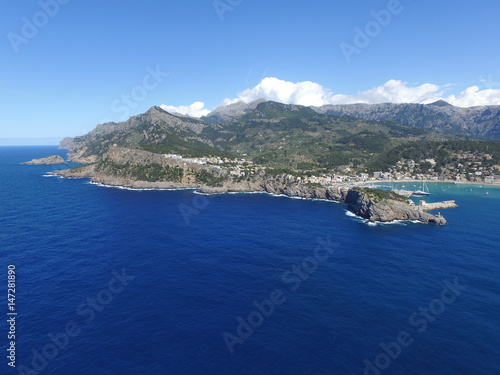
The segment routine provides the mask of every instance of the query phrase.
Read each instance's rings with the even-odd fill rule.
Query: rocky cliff
[[[367,219],[372,222],[390,222],[395,220],[416,221],[427,223],[433,223],[442,225],[446,224],[446,220],[441,215],[433,215],[420,210],[416,207],[407,203],[406,201],[389,199],[378,201],[371,198],[364,192],[354,189],[350,189],[346,198],[345,203],[349,204],[349,208],[357,215]]]
[[[346,203],[352,212],[361,217],[367,219],[371,222],[391,222],[396,220],[417,221],[445,225],[446,221],[443,216],[429,214],[408,203],[404,197],[399,197],[394,193],[396,199],[371,197],[368,191],[375,189],[353,188],[349,188],[341,186],[325,187],[310,187],[306,185],[302,185],[288,186],[271,183],[263,185],[264,191],[271,193],[303,198],[310,199],[318,199],[329,200]],[[389,196],[392,192],[386,192]]]

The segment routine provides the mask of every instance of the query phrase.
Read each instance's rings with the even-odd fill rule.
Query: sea
[[[87,179],[63,179],[48,173],[68,166],[34,166],[19,163],[55,153],[66,158],[66,152],[54,146],[0,147],[0,374],[104,375],[175,374],[183,375],[268,374],[500,375],[500,187],[428,183],[431,194],[426,201],[456,200],[459,207],[440,211],[449,222],[444,226],[406,222],[371,225],[349,213],[344,204],[315,200],[303,200],[265,194],[239,194],[201,195],[192,190],[162,191],[122,189],[93,184]]]

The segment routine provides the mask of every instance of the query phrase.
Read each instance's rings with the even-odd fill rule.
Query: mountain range
[[[362,104],[326,105],[319,107],[309,107],[318,113],[334,116],[349,116],[360,119],[379,121],[390,121],[413,127],[422,128],[440,132],[450,133],[486,139],[500,139],[500,106],[481,106],[465,108],[453,106],[445,101],[440,100],[429,104],[417,104],[413,103],[401,104],[386,103],[380,104]],[[257,105],[265,101],[263,98],[249,103],[240,102],[225,106],[218,107],[203,119],[208,122],[232,121],[257,107]]]
[[[458,108],[441,101],[429,105],[400,104],[326,106],[317,108],[260,100],[246,104],[241,102],[218,108],[206,117],[200,119],[169,113],[156,106],[123,122],[102,124],[86,135],[63,140],[62,147],[70,149],[69,155],[72,160],[84,163],[96,163],[102,160],[111,147],[139,150],[156,154],[174,154],[186,157],[217,157],[230,160],[246,159],[262,167],[302,174],[321,174],[339,170],[361,172],[390,169],[405,160],[417,160],[436,159],[434,171],[438,173],[445,167],[454,172],[473,157],[479,158],[483,166],[492,168],[500,163],[500,142],[480,140],[471,136],[471,132],[491,135],[498,126],[498,109],[493,107]],[[422,166],[421,171],[429,170],[429,166]],[[481,119],[473,123],[472,118]],[[400,124],[404,121],[413,125]]]

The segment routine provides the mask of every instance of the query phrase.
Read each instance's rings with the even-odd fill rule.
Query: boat
[[[418,196],[416,197],[422,196],[426,196],[430,195],[430,193],[425,181],[424,180],[421,189],[417,190],[412,193],[412,196]]]
[[[426,196],[431,195],[429,194],[431,193],[420,190],[418,190],[413,192],[412,196]]]

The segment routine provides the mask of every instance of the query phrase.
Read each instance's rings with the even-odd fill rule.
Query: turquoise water
[[[328,202],[299,200],[260,194],[229,194],[206,197],[189,191],[135,191],[91,185],[86,179],[70,180],[47,176],[47,172],[63,166],[20,166],[21,161],[62,152],[52,147],[0,147],[0,199],[1,211],[0,294],[6,297],[8,264],[16,267],[17,282],[16,369],[10,368],[6,357],[0,364],[0,373],[55,374],[333,374],[499,374],[500,258],[498,243],[500,188],[428,183],[432,195],[425,200],[456,200],[460,207],[441,211],[448,221],[447,226],[401,223],[370,226],[347,214],[345,205]],[[0,350],[8,352],[7,319],[0,322]],[[7,311],[7,299],[1,297],[2,311]]]

